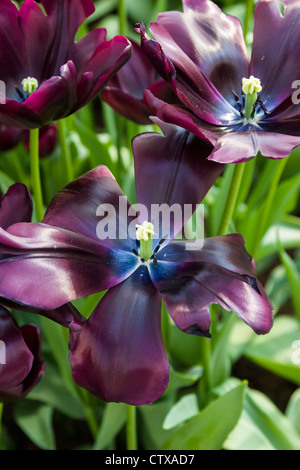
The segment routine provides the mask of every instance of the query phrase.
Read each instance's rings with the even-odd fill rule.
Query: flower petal
[[[190,217],[224,169],[223,165],[213,164],[206,159],[211,150],[211,146],[207,142],[196,137],[184,129],[153,119],[163,130],[164,135],[157,133],[144,133],[134,138],[132,146],[133,150],[135,167],[137,202],[145,207],[148,214],[148,221],[153,221],[157,242],[166,235],[171,238],[178,234],[184,224]],[[169,217],[173,207],[178,217]],[[159,223],[161,215],[166,217],[163,224]],[[144,218],[146,214],[140,214],[140,220]],[[165,222],[166,234],[163,227]],[[189,207],[190,211],[184,210]]]
[[[0,202],[0,228],[7,229],[11,225],[18,222],[30,222],[32,215],[32,200],[29,192],[25,185],[21,183],[14,183],[8,190]]]
[[[130,251],[136,246],[135,234],[128,238],[128,226],[135,220],[136,216],[135,211],[132,211],[132,215],[129,214],[131,206],[115,179],[107,167],[100,165],[70,183],[57,194],[49,205],[42,223],[54,226],[77,232],[99,243],[101,237],[101,244]],[[108,224],[111,223],[112,236],[102,239],[98,229],[96,228],[104,216],[104,212],[108,212]],[[115,231],[117,234],[113,237]]]
[[[40,309],[53,310],[68,302],[106,289],[126,279],[136,267],[138,258],[131,252],[109,248],[83,235],[70,231],[56,228],[43,224],[31,224],[19,223],[10,227],[8,233],[0,229],[0,244],[3,257],[0,261],[0,296],[17,303]]]
[[[186,55],[217,89],[225,99],[234,105],[233,89],[240,97],[242,78],[248,75],[248,65],[249,61],[242,28],[239,20],[232,16],[224,14],[216,4],[208,0],[183,0],[183,13],[174,11],[159,14],[157,23],[151,23],[151,30],[157,40],[162,46],[165,52],[177,68],[184,67],[185,73],[189,75],[189,70],[182,61],[183,57],[182,52]]]
[[[48,52],[47,59],[43,72],[43,80],[47,79],[54,75],[58,75],[61,66],[66,62],[66,58],[68,58],[68,53],[74,41],[75,35],[78,29],[85,19],[93,13],[95,8],[92,0],[42,0],[42,3],[48,16],[48,21],[52,35],[51,47]]]
[[[273,111],[276,107],[292,94],[292,83],[299,78],[300,70],[299,60],[300,20],[300,1],[281,0],[281,2],[284,6],[284,14],[281,13],[279,2],[276,0],[260,0],[255,7],[254,26],[254,31],[250,72],[256,77],[260,78],[262,86],[261,98],[269,112]]]
[[[21,331],[11,314],[4,308],[0,306],[0,386],[0,390],[15,386],[22,382],[29,373],[33,363],[33,354],[27,346],[22,336]]]
[[[160,315],[161,299],[151,282],[146,267],[141,267],[124,282],[108,291],[79,333],[76,331],[76,339],[70,354],[73,377],[76,383],[85,388],[98,397],[106,401],[124,402],[133,405],[140,405],[154,402],[161,396],[167,387],[169,374],[168,361],[161,334]]]
[[[153,35],[157,38],[164,52],[157,52],[156,48],[153,49],[153,40],[147,39],[141,28],[143,51],[159,72],[166,68],[166,60],[175,65],[176,73],[172,74],[171,83],[174,91],[178,97],[195,115],[212,124],[219,125],[223,125],[227,122],[229,118],[233,120],[237,117],[237,112],[223,97],[209,80],[205,76],[188,56],[174,41],[168,32],[158,23],[152,23],[151,28]],[[167,79],[167,74],[161,71],[163,79]]]
[[[186,248],[183,243],[172,243],[157,254],[157,264],[150,264],[150,270],[151,278],[161,294],[169,312],[178,327],[189,333],[209,336],[209,329],[210,321],[207,307],[215,302],[228,311],[232,310],[246,322],[258,334],[267,333],[272,326],[273,321],[271,304],[262,286],[256,278],[254,261],[246,251],[242,237],[236,234],[223,237],[217,237],[205,240],[203,247],[199,250],[191,250]]]
[[[245,162],[255,157],[260,149],[258,141],[260,135],[264,134],[261,132],[257,132],[251,128],[247,132],[238,131],[225,134],[219,138],[212,152],[208,158],[210,160],[224,164]]]

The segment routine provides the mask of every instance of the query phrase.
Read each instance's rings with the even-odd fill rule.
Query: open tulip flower
[[[74,42],[75,35],[79,27],[94,10],[93,0],[41,0],[42,7],[34,0],[25,0],[19,9],[9,0],[0,0],[0,38],[1,42],[0,59],[2,64],[0,77],[1,87],[0,122],[17,128],[30,129],[38,128],[71,114],[89,102],[102,88],[109,79],[130,57],[131,49],[129,41],[124,36],[117,36],[110,40],[106,40],[106,30],[102,28],[95,29],[82,38],[78,42]]]
[[[160,212],[153,213],[153,206],[162,205],[184,208],[187,204],[194,210],[223,170],[224,166],[207,160],[211,146],[190,133],[175,126],[160,124],[165,134],[147,133],[135,137],[133,144],[135,167],[137,206],[133,207],[124,195],[115,179],[106,166],[98,166],[69,184],[56,195],[50,204],[42,223],[20,223],[0,231],[0,248],[4,256],[0,263],[0,296],[35,308],[54,309],[80,297],[107,290],[92,314],[84,323],[74,320],[70,325],[70,360],[75,382],[101,399],[137,405],[151,403],[160,397],[168,385],[169,364],[161,333],[160,316],[162,298],[177,327],[188,333],[209,336],[210,324],[209,304],[218,303],[228,311],[233,310],[258,334],[268,333],[272,325],[272,309],[264,291],[256,277],[253,261],[245,249],[242,237],[236,234],[208,239],[198,249],[183,240],[174,240],[186,220],[185,211],[181,217],[171,217],[169,233],[164,233]]]
[[[140,25],[143,51],[165,79],[169,80],[174,92],[181,101],[181,106],[162,100],[148,89],[146,95],[148,105],[152,107],[153,113],[162,120],[179,125],[199,136],[206,138],[214,147],[209,159],[222,163],[243,162],[255,157],[259,150],[263,156],[278,159],[286,157],[291,153],[292,149],[300,144],[300,127],[299,88],[300,18],[300,2],[295,0],[282,0],[283,14],[277,0],[259,0],[255,7],[252,54],[250,61],[239,20],[222,12],[220,8],[209,0],[183,0],[183,12],[170,11],[159,14],[156,22],[151,23],[150,30],[155,40],[150,38],[144,25]]]
[[[0,347],[0,403],[12,403],[25,397],[33,387],[37,384],[44,374],[45,362],[40,358],[41,352],[41,342],[40,331],[37,326],[29,324],[23,325],[19,328],[15,320],[8,310],[0,306],[0,336],[1,340]]]

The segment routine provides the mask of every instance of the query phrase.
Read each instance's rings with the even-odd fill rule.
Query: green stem
[[[61,119],[57,121],[58,136],[60,147],[61,147],[63,163],[65,175],[68,183],[74,179],[73,173],[73,169],[70,150],[67,141],[67,132],[65,119]]]
[[[44,215],[43,200],[42,194],[40,173],[39,156],[39,129],[31,129],[30,132],[30,156],[31,178],[31,184],[33,192],[36,210],[37,217],[38,221],[42,220]]]
[[[247,43],[247,36],[250,29],[250,23],[252,16],[253,18],[254,6],[254,1],[252,0],[247,0],[245,17],[244,24],[244,36]]]
[[[121,35],[126,35],[127,33],[127,11],[126,7],[125,0],[118,0],[118,6],[119,26],[119,30]]]
[[[127,450],[138,450],[137,443],[136,421],[136,408],[135,406],[127,405],[127,417],[126,432]]]
[[[276,171],[272,180],[267,196],[265,200],[260,219],[261,222],[257,228],[255,240],[251,252],[252,256],[255,257],[260,242],[267,228],[267,224],[269,217],[270,212],[274,199],[282,174],[287,163],[288,158],[284,158],[274,163],[274,165],[277,165]]]
[[[225,208],[219,229],[218,235],[223,235],[227,234],[230,223],[235,209],[239,191],[246,163],[239,163],[235,164],[235,166],[230,188],[228,194],[228,196]]]

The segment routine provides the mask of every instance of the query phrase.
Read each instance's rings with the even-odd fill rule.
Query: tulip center
[[[24,92],[27,92],[29,96],[38,88],[38,80],[32,77],[26,77],[28,78],[24,78],[21,83],[23,88]]]
[[[242,90],[245,96],[245,108],[244,113],[247,120],[251,117],[254,117],[256,104],[258,99],[257,93],[261,92],[262,88],[261,84],[260,79],[256,78],[252,75],[248,78],[242,78]]]
[[[137,224],[136,227],[136,239],[140,241],[140,257],[144,260],[146,261],[151,258],[153,252],[152,241],[152,235],[154,235],[154,226],[151,222],[145,221],[141,225]]]

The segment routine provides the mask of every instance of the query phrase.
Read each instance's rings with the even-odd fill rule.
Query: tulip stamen
[[[28,78],[24,78],[21,83],[23,88],[24,92],[28,93],[28,97],[29,96],[39,87],[38,83],[37,79],[36,79],[32,77],[26,77]]]
[[[151,222],[145,221],[141,225],[137,224],[136,227],[136,239],[141,242],[140,243],[140,257],[145,261],[146,261],[151,258],[153,250],[152,247],[152,235],[154,235],[154,226]]]
[[[261,83],[259,79],[252,75],[248,78],[242,78],[242,90],[245,96],[245,112],[244,110],[245,117],[248,121],[253,116],[255,116],[255,111],[257,99],[257,95],[262,89]]]

